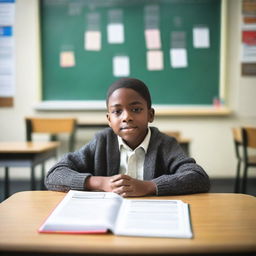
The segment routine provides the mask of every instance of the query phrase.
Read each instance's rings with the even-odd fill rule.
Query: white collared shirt
[[[123,141],[121,137],[118,136],[118,140],[120,153],[120,168],[119,173],[128,175],[136,179],[143,180],[144,174],[144,166],[145,156],[147,152],[148,147],[151,135],[150,127],[149,129],[148,127],[148,132],[145,138],[141,144],[135,149],[133,150]]]

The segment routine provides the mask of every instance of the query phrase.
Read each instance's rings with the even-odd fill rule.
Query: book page
[[[123,199],[118,195],[114,193],[94,192],[72,191],[71,189],[65,197],[48,218],[44,224],[40,227],[39,232],[82,232],[105,231],[112,228],[114,224],[120,205]]]
[[[189,215],[188,205],[178,200],[129,200],[125,199],[119,211],[118,219],[117,219],[114,233],[118,235],[145,236],[162,237],[192,238],[192,236]]]

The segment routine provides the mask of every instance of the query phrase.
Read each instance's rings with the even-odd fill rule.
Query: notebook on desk
[[[88,192],[71,190],[57,206],[38,230],[41,233],[104,233],[111,232],[116,235],[131,236],[156,237],[191,238],[193,237],[189,212],[189,205],[179,200],[132,199],[125,199],[115,193],[109,192]]]

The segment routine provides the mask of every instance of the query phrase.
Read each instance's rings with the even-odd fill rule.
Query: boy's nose
[[[122,116],[123,122],[127,122],[132,120],[132,117],[129,111],[123,111]]]

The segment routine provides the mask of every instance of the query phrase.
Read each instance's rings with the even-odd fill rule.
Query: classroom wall
[[[256,105],[255,101],[256,89],[256,77],[242,77],[240,74],[240,44],[241,40],[240,36],[241,4],[241,0],[228,0],[227,32],[226,59],[226,84],[227,102],[232,111],[232,115],[221,117],[209,117],[205,116],[201,117],[173,117],[169,116],[156,118],[153,124],[161,129],[180,130],[184,137],[191,138],[191,155],[196,158],[197,162],[203,166],[211,177],[234,177],[236,164],[231,133],[231,127],[243,125],[256,125]],[[40,99],[40,58],[38,18],[38,1],[32,0],[16,0],[16,16],[15,29],[16,51],[16,92],[15,96],[14,107],[10,108],[0,108],[0,141],[25,141],[25,126],[24,117],[30,115],[53,116],[74,116],[85,119],[90,119],[94,118],[100,120],[105,118],[105,112],[80,112],[36,112],[33,107],[37,104]],[[78,131],[78,147],[88,141],[93,134],[93,131]],[[11,178],[14,177],[24,178],[29,177],[29,170],[21,168],[13,168],[11,172]],[[65,140],[60,153],[65,152]],[[0,175],[3,175],[3,167],[0,171]],[[253,175],[251,171],[248,175]]]

